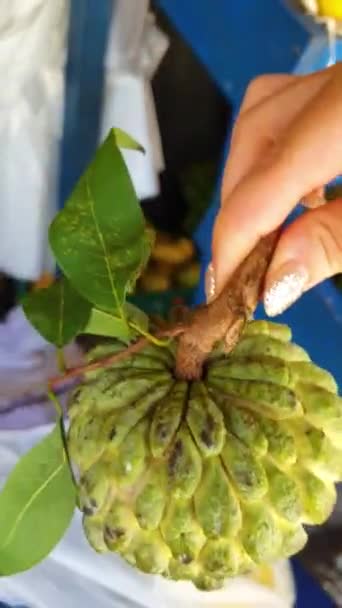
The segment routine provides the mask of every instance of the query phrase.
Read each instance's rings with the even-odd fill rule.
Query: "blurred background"
[[[51,284],[56,270],[47,245],[47,227],[53,216],[64,204],[97,147],[113,125],[127,131],[147,149],[145,157],[125,151],[125,159],[148,222],[155,227],[157,238],[151,261],[140,280],[133,300],[148,312],[165,316],[174,304],[194,304],[203,300],[203,273],[210,258],[211,231],[218,206],[221,171],[229,149],[230,131],[248,82],[259,74],[277,72],[304,74],[315,71],[342,59],[342,0],[24,0],[2,0],[0,17],[0,214],[0,427],[3,433],[34,428],[51,420],[51,408],[31,398],[40,382],[55,368],[53,352],[27,325],[19,306],[21,297],[30,290]],[[316,362],[332,371],[342,386],[342,297],[340,277],[334,277],[305,296],[281,319],[291,324],[296,341],[307,348]],[[293,563],[297,586],[297,606],[342,606],[342,506],[338,504],[332,520],[313,535],[306,550]],[[76,362],[83,356],[81,343],[68,348],[68,363]],[[341,187],[338,180],[328,187],[328,196],[334,196]]]

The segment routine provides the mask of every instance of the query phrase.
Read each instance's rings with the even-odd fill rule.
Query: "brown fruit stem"
[[[255,248],[234,273],[224,289],[216,299],[207,305],[198,307],[194,310],[182,315],[182,320],[170,327],[161,328],[154,334],[159,338],[165,337],[178,338],[178,345],[176,357],[176,376],[181,379],[192,380],[201,378],[204,362],[218,342],[224,341],[226,352],[230,352],[236,344],[246,323],[255,310],[262,291],[265,275],[273,254],[279,235],[279,230],[261,240]],[[62,388],[62,392],[68,389],[70,380],[81,381],[82,377],[88,372],[107,367],[118,361],[123,360],[143,349],[149,342],[148,338],[142,337],[122,351],[87,364],[72,368],[59,376],[51,378],[48,383],[48,389],[54,391]],[[32,396],[30,402],[44,398],[44,392],[40,395]]]
[[[207,305],[195,309],[187,323],[186,329],[179,337],[176,361],[176,376],[182,379],[191,380],[200,379],[205,360],[218,342],[224,341],[226,352],[230,352],[236,344],[246,323],[255,310],[262,291],[265,275],[273,254],[279,235],[279,230],[263,238],[240,266],[235,271],[223,290],[216,299]]]
[[[220,295],[213,301],[207,305],[199,307],[185,316],[183,322],[156,332],[156,337],[178,337],[178,343],[175,374],[179,378],[189,380],[200,379],[204,362],[217,343],[224,340],[226,352],[230,352],[237,342],[246,323],[254,312],[260,297],[266,272],[273,254],[280,231],[276,231],[261,240],[235,272]],[[68,370],[65,374],[51,379],[48,387],[53,390],[72,378],[79,378],[89,371],[110,366],[114,363],[142,350],[148,342],[148,338],[141,338],[136,342],[130,345],[123,351],[88,364]]]

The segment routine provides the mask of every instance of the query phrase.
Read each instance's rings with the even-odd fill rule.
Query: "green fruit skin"
[[[302,549],[307,539],[305,525],[322,524],[330,515],[336,500],[335,483],[342,480],[342,399],[338,396],[336,383],[330,374],[314,365],[305,351],[291,342],[291,330],[284,325],[262,321],[252,321],[247,324],[240,341],[228,357],[218,347],[208,360],[202,381],[189,383],[175,379],[173,372],[175,346],[162,348],[152,345],[131,357],[90,373],[71,398],[68,440],[69,453],[79,479],[78,505],[83,512],[84,531],[92,547],[99,552],[114,551],[120,554],[128,563],[146,573],[158,574],[170,579],[191,581],[201,590],[219,589],[227,578],[244,574],[258,565],[289,557]],[[90,352],[90,361],[122,350],[126,345],[115,340]]]

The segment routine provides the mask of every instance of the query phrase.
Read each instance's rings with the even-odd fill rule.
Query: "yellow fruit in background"
[[[167,238],[163,234],[161,237],[158,233],[156,241],[151,254],[151,259],[158,262],[176,265],[179,265],[191,260],[195,253],[195,247],[191,240],[183,237],[176,239]]]
[[[164,274],[160,274],[154,271],[147,271],[140,277],[140,285],[143,291],[148,292],[163,292],[168,291],[171,287],[171,280],[168,276]]]
[[[168,276],[166,277],[171,278],[175,270],[175,266],[173,264],[169,264],[164,262],[151,262],[148,267],[148,271],[152,273],[153,272],[154,272],[159,275]]]
[[[178,272],[176,276],[177,282],[180,286],[187,288],[194,288],[198,284],[200,277],[200,263],[195,261],[186,266],[181,268]]]
[[[319,15],[327,17],[332,17],[338,19],[342,19],[342,0],[318,0]]]

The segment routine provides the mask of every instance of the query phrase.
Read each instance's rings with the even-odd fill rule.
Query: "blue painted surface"
[[[309,42],[296,65],[293,72],[297,74],[308,74],[325,68],[329,63],[331,58],[329,46],[327,42],[327,35],[323,32],[319,32],[316,36],[312,37]],[[335,45],[334,54],[336,54],[336,61],[342,61],[342,39],[338,38]]]
[[[317,583],[304,569],[298,561],[295,558],[292,562],[293,573],[296,581],[297,595],[296,608],[336,608],[335,604],[325,592],[321,589]]]
[[[25,606],[21,606],[15,605],[17,606],[12,606],[6,603],[2,602],[0,602],[0,608],[29,608]]]
[[[71,7],[68,47],[68,59],[66,73],[66,86],[64,128],[61,155],[61,170],[59,199],[61,208],[78,179],[91,159],[98,144],[99,123],[101,114],[104,75],[103,66],[104,55],[107,43],[113,8],[113,0],[72,0]]]
[[[157,0],[157,3],[169,17],[176,28],[184,37],[208,70],[225,95],[230,98],[234,106],[239,105],[248,82],[257,75],[267,72],[292,72],[309,41],[309,33],[279,0],[241,0],[237,1],[215,0]]]

